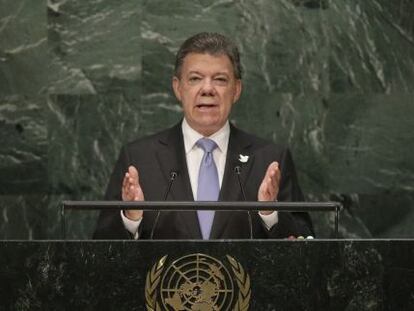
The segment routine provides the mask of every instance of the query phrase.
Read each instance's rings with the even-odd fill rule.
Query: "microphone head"
[[[240,174],[241,172],[241,167],[240,166],[236,166],[234,167],[234,171],[236,174]]]
[[[171,170],[170,173],[170,179],[175,179],[178,175],[178,171],[176,170]]]

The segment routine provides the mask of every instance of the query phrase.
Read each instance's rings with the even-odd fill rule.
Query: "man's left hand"
[[[268,167],[266,173],[258,191],[258,201],[276,201],[279,190],[279,185],[281,176],[278,162],[272,162]],[[260,211],[260,214],[265,215],[269,215],[274,211]]]

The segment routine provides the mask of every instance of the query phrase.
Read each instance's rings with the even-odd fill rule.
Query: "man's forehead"
[[[230,59],[226,54],[222,53],[218,54],[202,53],[190,53],[186,55],[183,61],[183,66],[187,72],[196,72],[201,70],[206,69],[205,65],[209,65],[207,69],[216,71],[224,73],[231,73],[234,71],[232,63]]]

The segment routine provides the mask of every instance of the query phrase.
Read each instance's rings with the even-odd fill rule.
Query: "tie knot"
[[[208,152],[211,153],[216,147],[217,149],[217,144],[212,140],[208,138],[200,138],[195,144],[204,150],[204,152]]]

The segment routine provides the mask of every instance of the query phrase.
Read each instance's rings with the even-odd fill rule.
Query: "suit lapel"
[[[179,174],[174,181],[170,193],[167,198],[167,201],[194,201],[187,167],[184,144],[181,126],[181,121],[158,140],[159,146],[157,153],[157,158],[162,171],[165,177],[165,180],[169,181],[171,172],[175,171]],[[186,226],[191,237],[202,237],[198,223],[197,215],[195,211],[189,212],[180,212],[180,219],[183,223],[178,225]]]
[[[231,124],[230,125],[230,135],[225,168],[222,184],[219,197],[219,201],[242,201],[243,199],[237,175],[235,172],[235,167],[239,166],[241,170],[240,178],[245,190],[246,188],[246,182],[248,179],[254,160],[254,156],[250,152],[251,141],[243,137],[242,133]],[[227,222],[231,219],[232,215],[231,211],[217,211],[214,219],[211,234],[211,238],[214,239],[219,238],[226,226]],[[240,155],[249,156],[248,161],[244,163],[239,161]]]

